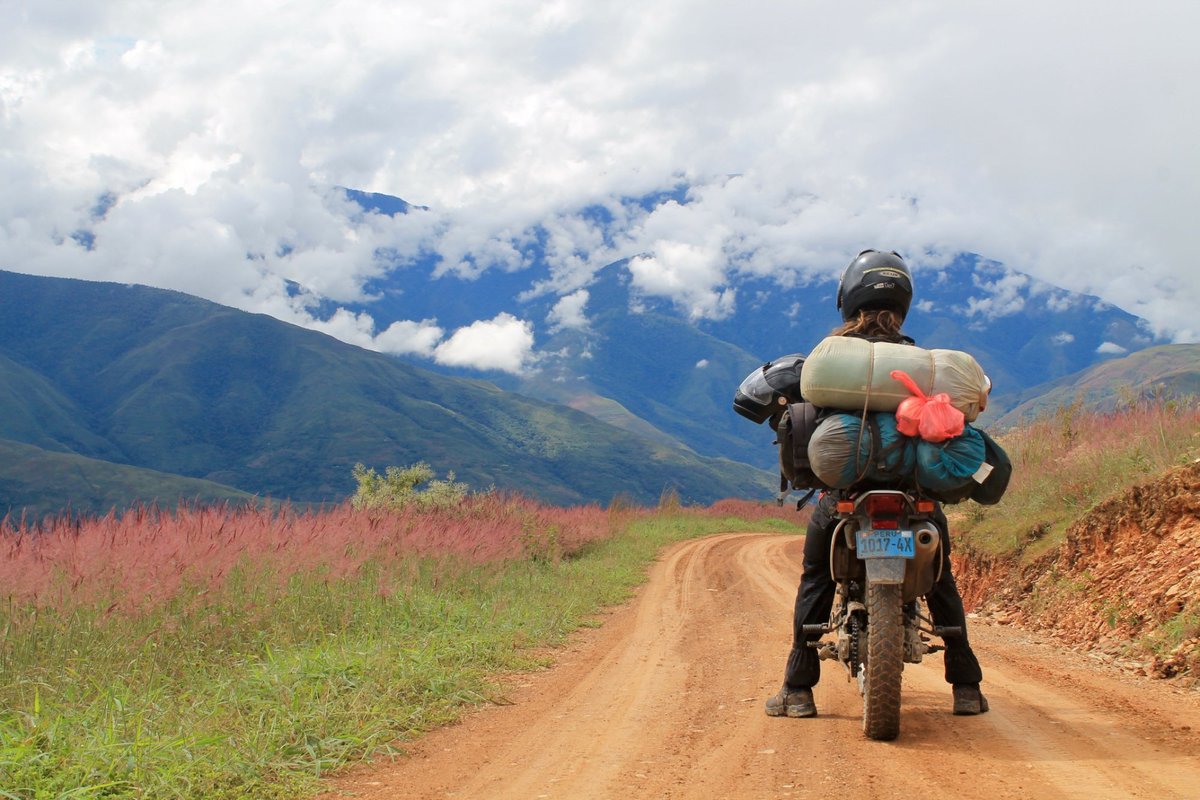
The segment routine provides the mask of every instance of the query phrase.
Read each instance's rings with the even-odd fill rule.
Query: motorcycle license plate
[[[859,558],[875,558],[894,557],[913,558],[915,554],[913,534],[912,530],[860,530],[856,532],[856,547]]]

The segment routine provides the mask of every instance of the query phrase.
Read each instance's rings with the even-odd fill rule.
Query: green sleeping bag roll
[[[975,420],[986,405],[989,384],[982,368],[971,355],[962,351],[941,349],[930,350],[910,345],[868,341],[852,337],[832,336],[825,338],[806,359],[801,376],[801,392],[805,400],[821,407],[852,411],[895,411],[900,402],[911,395],[905,386],[891,376],[892,370],[903,370],[927,396],[943,393],[949,395],[952,405],[963,413],[967,422]]]

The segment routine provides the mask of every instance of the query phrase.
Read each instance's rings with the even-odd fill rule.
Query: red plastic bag
[[[925,407],[929,400],[908,374],[901,370],[893,370],[889,375],[894,379],[900,381],[913,396],[902,400],[896,411],[897,427],[901,434],[907,436],[918,436]]]
[[[951,405],[949,394],[942,393],[929,397],[924,394],[909,375],[901,370],[894,370],[889,374],[892,378],[901,382],[913,396],[902,400],[896,412],[897,428],[902,435],[919,437],[930,442],[940,442],[961,435],[964,429],[965,419],[963,412]]]

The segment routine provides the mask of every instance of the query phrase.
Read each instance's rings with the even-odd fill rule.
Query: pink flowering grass
[[[488,675],[533,666],[540,657],[528,648],[554,643],[610,604],[622,601],[644,579],[646,564],[671,541],[739,528],[727,514],[705,509],[648,509],[631,506],[555,508],[517,496],[474,496],[449,509],[353,510],[349,504],[321,510],[225,508],[142,509],[95,519],[53,521],[35,530],[5,521],[0,546],[0,795],[20,798],[73,796],[279,799],[309,796],[323,772],[373,753],[391,753],[397,740],[455,718],[463,706],[495,694]]]
[[[1200,404],[1175,401],[1161,404],[1139,404],[1108,413],[1082,412],[1077,405],[1060,408],[1057,412],[1009,434],[1006,438],[1015,466],[1012,487],[1020,491],[1031,491],[1038,486],[1050,488],[1069,505],[1086,507],[1098,500],[1109,487],[1117,488],[1200,455]]]
[[[608,537],[633,511],[615,514],[593,506],[553,508],[519,496],[492,494],[473,497],[450,509],[353,510],[348,504],[317,510],[212,507],[182,508],[170,512],[146,508],[84,520],[57,519],[36,530],[6,520],[0,530],[0,595],[13,605],[31,604],[59,609],[102,604],[112,611],[132,612],[158,606],[187,589],[217,590],[235,570],[246,579],[283,585],[296,575],[316,575],[331,581],[360,574],[366,564],[393,564],[416,557],[451,559],[469,565],[524,558],[552,560],[571,557],[588,544]]]
[[[1013,475],[1002,503],[988,508],[968,502],[954,508],[956,529],[966,536],[968,547],[991,555],[1021,553],[1033,558],[1060,544],[1067,525],[1100,501],[1167,469],[1200,458],[1200,405],[1193,399],[1133,404],[1111,412],[1086,412],[1077,402],[1000,437],[1013,463]]]

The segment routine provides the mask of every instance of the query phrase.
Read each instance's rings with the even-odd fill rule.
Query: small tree
[[[434,480],[435,473],[426,462],[418,462],[408,467],[387,466],[384,476],[360,463],[354,466],[353,475],[357,483],[357,489],[351,500],[352,507],[358,509],[385,508],[398,509],[412,505],[421,508],[446,508],[458,505],[467,497],[469,487],[464,483],[455,482],[454,472],[448,472],[446,480]],[[418,490],[419,485],[429,483],[424,490]]]

